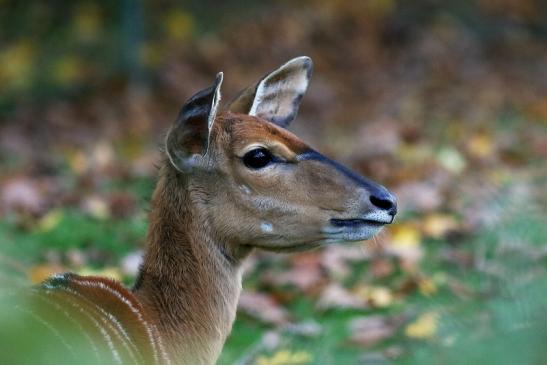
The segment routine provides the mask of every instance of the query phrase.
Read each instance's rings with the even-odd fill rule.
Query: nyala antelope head
[[[167,137],[166,152],[172,169],[181,176],[182,188],[196,191],[202,212],[213,231],[220,233],[231,254],[236,255],[253,247],[276,251],[295,251],[328,244],[370,239],[385,225],[392,222],[397,210],[396,199],[386,188],[354,172],[319,153],[286,129],[296,116],[300,102],[308,86],[312,71],[312,60],[307,57],[299,57],[288,62],[244,91],[228,106],[226,111],[218,112],[223,74],[219,72],[213,85],[192,97],[185,105]]]

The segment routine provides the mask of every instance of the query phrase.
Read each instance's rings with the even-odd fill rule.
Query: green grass
[[[9,220],[0,222],[0,237],[2,237],[2,252],[6,255],[23,261],[30,264],[44,261],[44,256],[48,251],[65,252],[70,249],[93,250],[98,252],[102,260],[91,263],[95,265],[113,264],[125,254],[143,245],[147,227],[145,215],[138,215],[127,219],[113,220],[102,220],[93,218],[79,211],[68,209],[64,209],[57,212],[55,227],[45,230],[38,228],[22,229]]]

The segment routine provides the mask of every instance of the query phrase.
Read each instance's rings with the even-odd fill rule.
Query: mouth
[[[329,243],[336,243],[360,241],[369,239],[379,233],[383,226],[392,223],[394,217],[390,216],[389,218],[387,217],[374,217],[375,219],[356,218],[344,219],[333,218],[329,220],[329,225],[323,229],[323,233],[327,234]]]
[[[357,228],[366,226],[369,227],[380,227],[384,225],[392,223],[393,219],[389,221],[384,221],[368,219],[330,219],[330,223],[335,227],[339,227],[341,228],[345,227],[350,228]]]

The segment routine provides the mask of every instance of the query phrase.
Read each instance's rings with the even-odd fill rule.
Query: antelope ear
[[[233,112],[247,114],[263,118],[282,127],[287,127],[295,118],[302,98],[307,89],[311,76],[313,65],[311,58],[304,56],[293,59],[283,65],[276,70],[263,77],[258,83],[242,91],[238,97],[231,103],[228,109]]]
[[[167,134],[165,145],[165,149],[168,157],[175,168],[182,172],[187,172],[195,165],[199,158],[207,153],[210,132],[213,126],[219,102],[221,98],[220,89],[223,79],[223,72],[218,73],[212,86],[197,93],[190,98],[183,106],[175,122]]]

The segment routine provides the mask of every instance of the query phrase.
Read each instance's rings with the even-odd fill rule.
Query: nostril
[[[379,208],[384,210],[388,210],[388,213],[395,215],[396,213],[396,204],[393,199],[385,198],[379,198],[371,194],[370,198],[370,202],[375,206]]]

